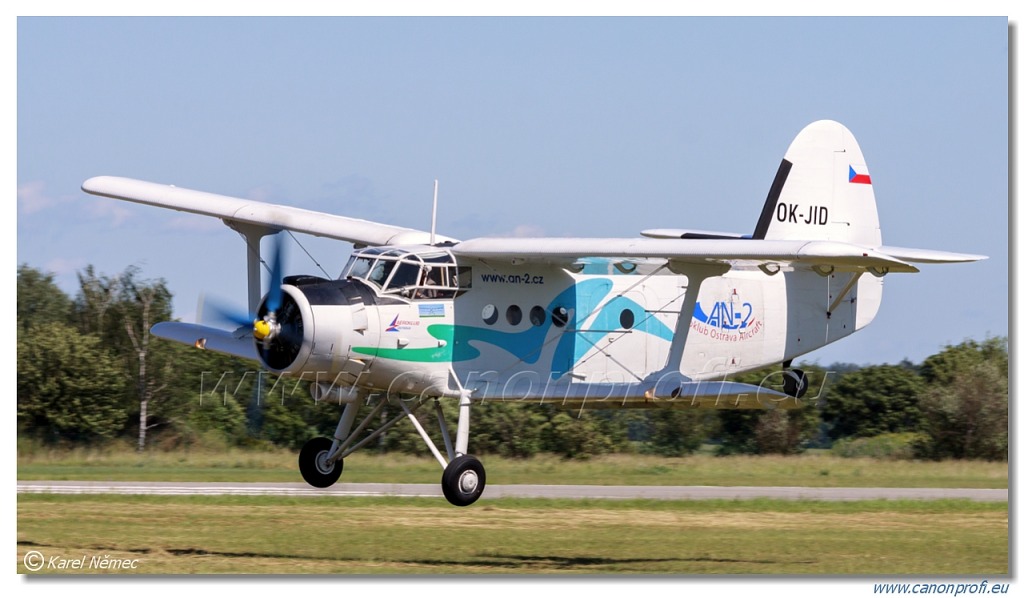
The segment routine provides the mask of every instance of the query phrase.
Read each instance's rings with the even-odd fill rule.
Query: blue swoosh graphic
[[[565,325],[565,330],[578,330],[584,322],[593,315],[597,307],[613,288],[610,279],[593,279],[580,282],[563,290],[548,305],[546,323],[518,332],[510,332],[475,326],[436,324],[429,326],[427,330],[433,337],[451,342],[455,340],[451,356],[452,363],[476,359],[482,353],[476,344],[482,342],[504,350],[528,365],[536,363],[542,354],[544,343],[554,324],[549,315],[558,307],[566,308],[569,312],[569,318]],[[562,333],[556,345],[550,368],[553,379],[557,380],[567,372],[598,342],[612,332],[622,329],[619,318],[623,310],[632,311],[634,329],[671,342],[674,332],[663,323],[647,313],[643,306],[628,298],[619,296],[612,299],[600,311],[590,324],[591,332]],[[577,335],[584,338],[584,342],[578,342]]]

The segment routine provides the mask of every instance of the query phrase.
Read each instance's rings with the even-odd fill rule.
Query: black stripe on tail
[[[752,237],[754,239],[764,240],[769,227],[781,193],[792,167],[792,163],[783,158],[770,189]]]

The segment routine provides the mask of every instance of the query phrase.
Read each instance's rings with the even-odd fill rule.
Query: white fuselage
[[[432,393],[457,397],[460,388],[471,391],[473,399],[538,400],[580,395],[582,387],[597,388],[599,393],[635,391],[665,371],[673,342],[685,342],[679,373],[693,381],[722,379],[736,373],[790,360],[848,335],[868,324],[879,309],[882,279],[845,272],[822,274],[809,270],[783,270],[771,275],[757,268],[738,268],[703,281],[690,323],[676,331],[689,279],[655,263],[627,264],[592,259],[576,273],[557,266],[490,264],[483,260],[459,260],[472,276],[462,281],[463,289],[454,299],[380,293],[373,304],[311,306],[307,337],[311,341],[299,362],[307,378],[321,381],[404,394]]]

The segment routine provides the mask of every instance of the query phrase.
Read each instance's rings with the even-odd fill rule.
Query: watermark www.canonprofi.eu
[[[98,554],[93,555],[87,554],[71,557],[59,555],[47,555],[37,550],[27,551],[22,560],[25,569],[32,573],[39,572],[129,572],[136,571],[139,567],[141,559],[117,558],[107,554],[102,555]]]
[[[918,583],[879,583],[873,584],[873,594],[942,594],[956,596],[983,594],[1003,594],[1008,593],[1009,583],[990,583],[985,579],[984,581],[969,583],[942,582]]]

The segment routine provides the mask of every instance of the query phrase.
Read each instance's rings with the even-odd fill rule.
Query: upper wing
[[[220,218],[227,223],[241,223],[277,229],[283,229],[365,245],[423,244],[429,242],[430,234],[426,232],[281,205],[271,204],[121,177],[100,176],[88,179],[82,186],[83,191],[91,194]],[[454,240],[438,235],[436,240],[441,242]]]
[[[876,250],[842,242],[824,241],[729,239],[582,238],[479,238],[461,242],[452,247],[452,252],[457,256],[508,261],[534,261],[556,264],[568,264],[581,257],[665,258],[676,271],[685,270],[687,265],[712,263],[730,266],[743,262],[757,264],[787,264],[828,267],[849,271],[918,272],[917,268],[908,262],[935,262],[974,261],[984,256],[904,249],[900,250],[898,256],[887,254],[884,247]]]

